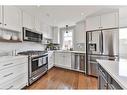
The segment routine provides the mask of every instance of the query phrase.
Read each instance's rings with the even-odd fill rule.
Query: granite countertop
[[[127,89],[127,60],[121,59],[118,63],[118,61],[102,60],[97,59],[97,61],[107,72],[107,74],[108,72],[110,76],[124,89]]]

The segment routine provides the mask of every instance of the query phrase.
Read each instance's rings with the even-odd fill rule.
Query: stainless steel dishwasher
[[[86,72],[86,54],[84,53],[73,53],[72,56],[72,61],[71,68],[77,71]]]

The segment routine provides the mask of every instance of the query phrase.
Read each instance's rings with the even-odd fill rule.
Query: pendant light
[[[68,33],[68,25],[66,25],[66,33]]]

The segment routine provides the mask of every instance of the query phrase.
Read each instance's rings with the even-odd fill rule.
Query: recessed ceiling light
[[[85,13],[81,13],[82,17],[84,14]]]

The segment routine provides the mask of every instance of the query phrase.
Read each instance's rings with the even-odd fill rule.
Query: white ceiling
[[[60,27],[67,25],[65,24],[72,25],[73,25],[78,21],[85,19],[85,17],[93,14],[99,14],[103,12],[112,11],[113,11],[119,8],[121,6],[17,6],[29,13],[36,16],[39,16],[40,19],[45,22],[51,25],[57,26],[61,26]]]

